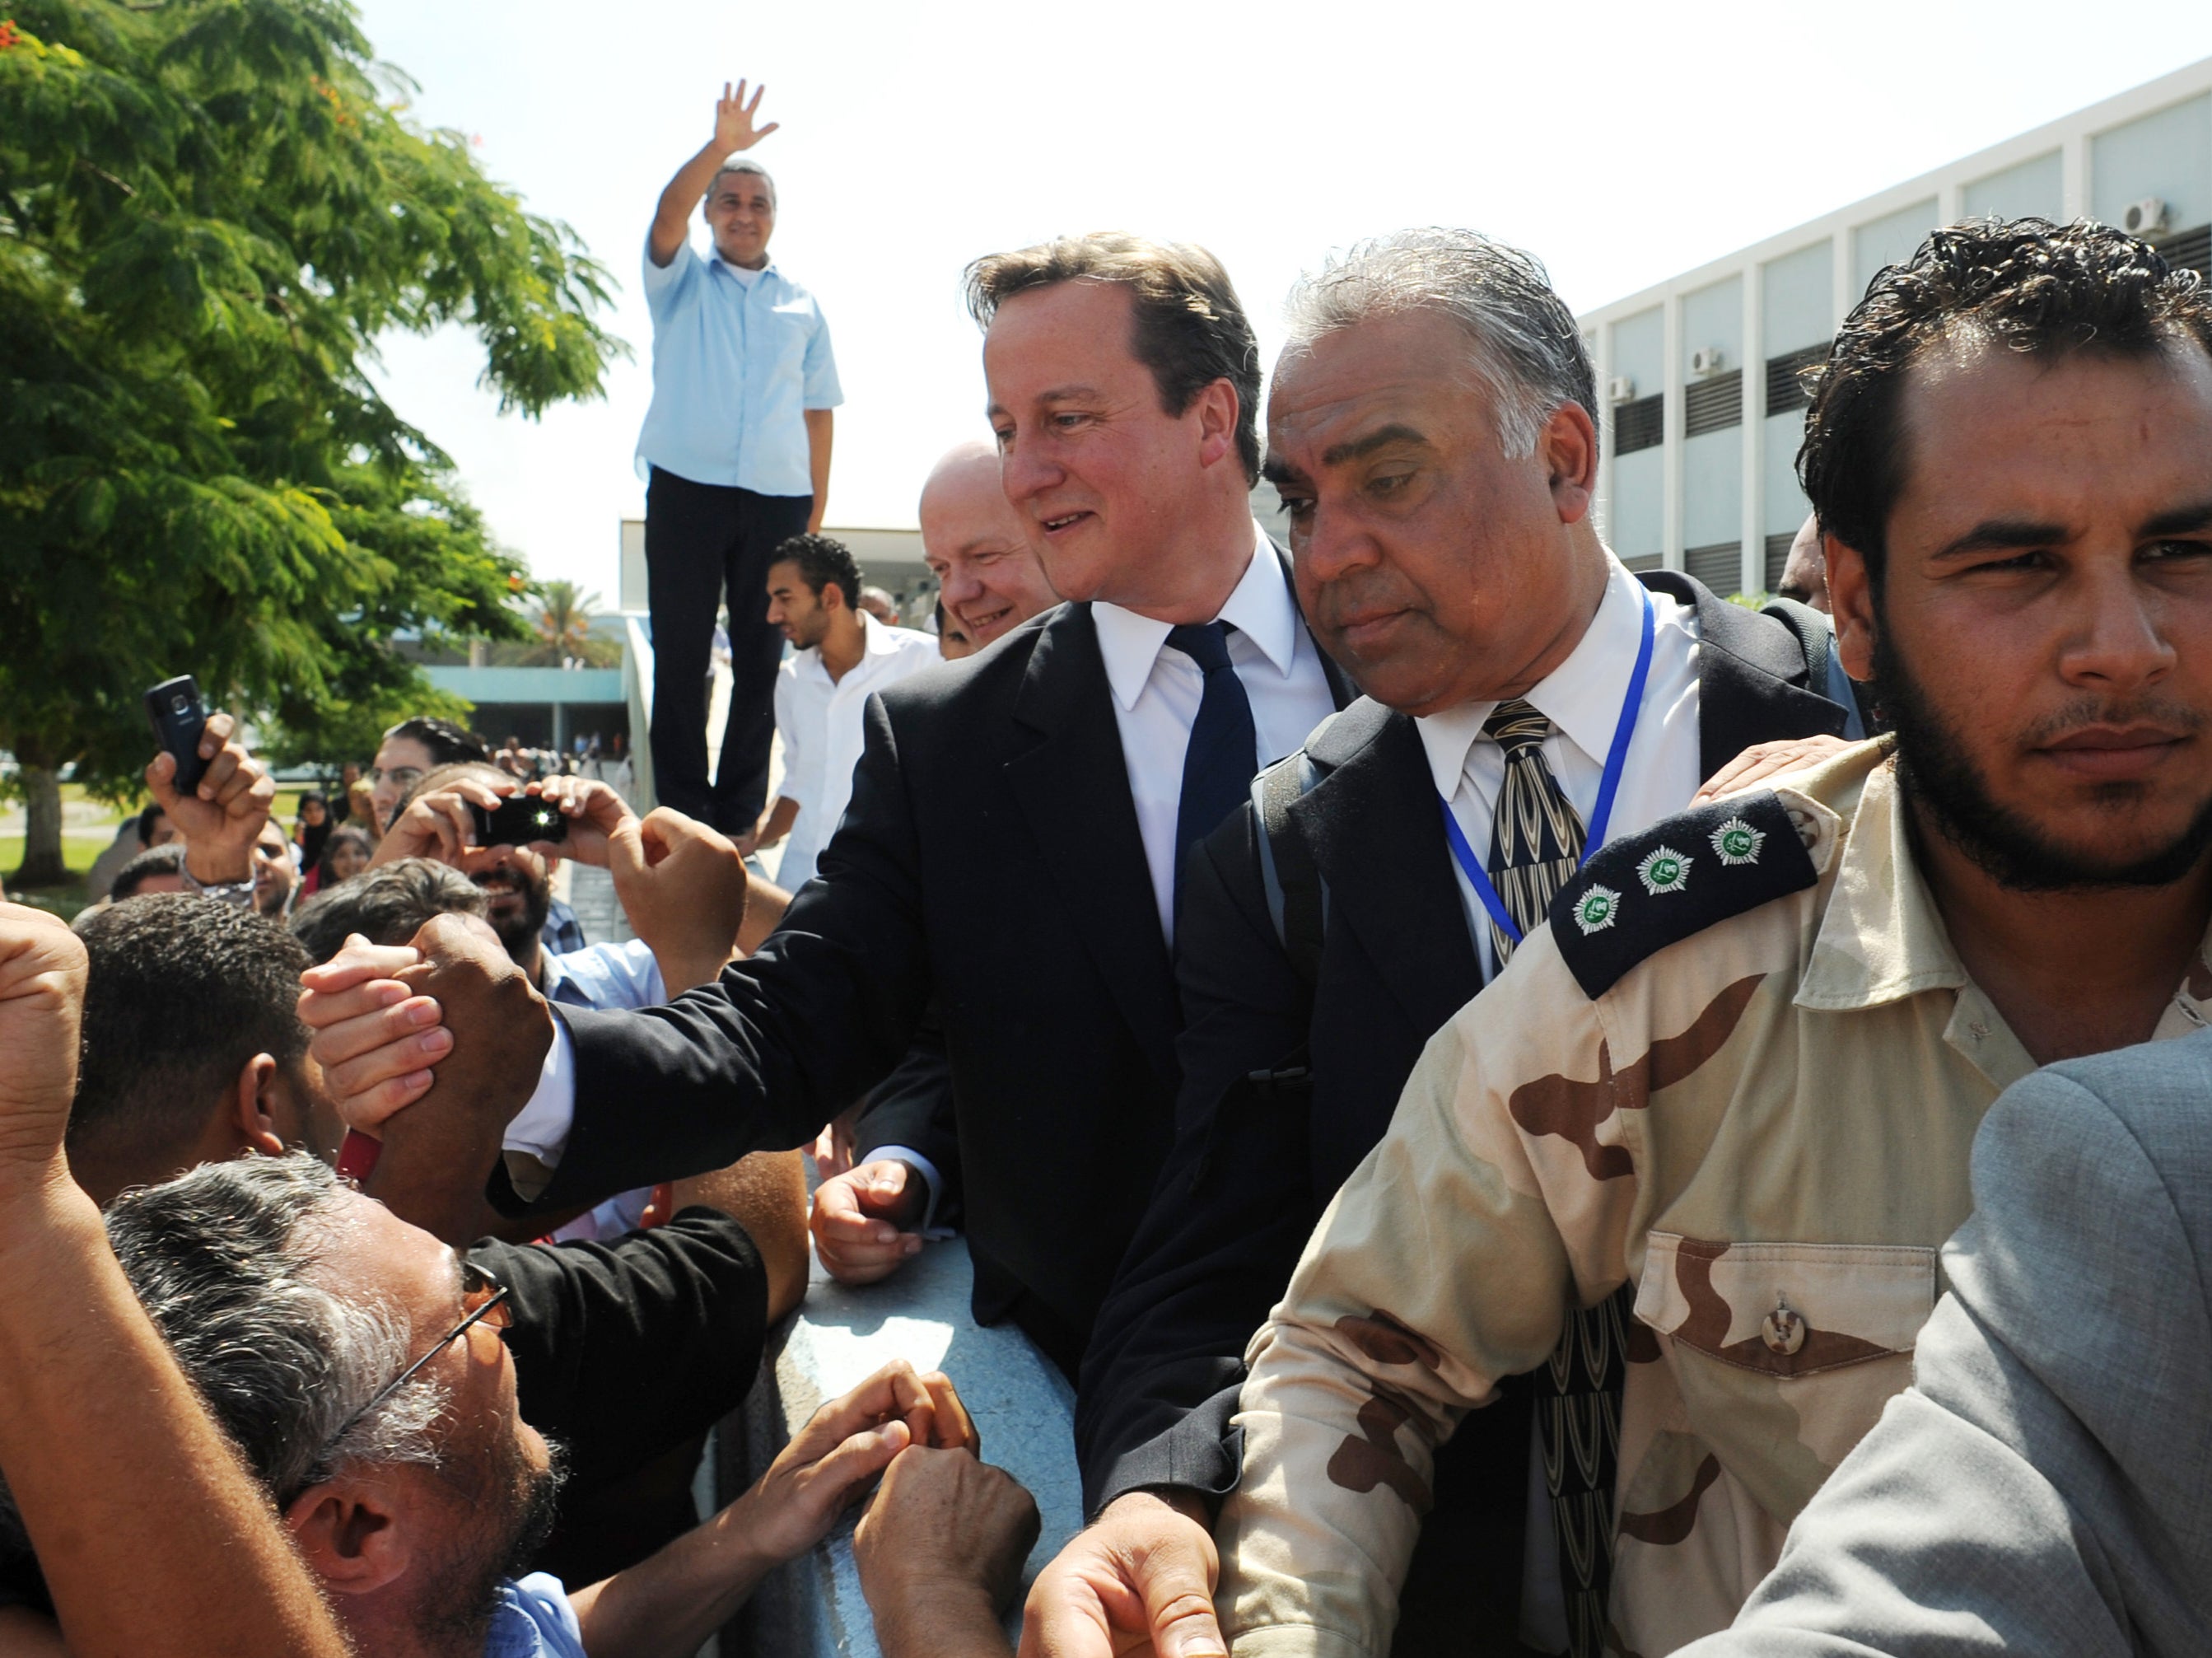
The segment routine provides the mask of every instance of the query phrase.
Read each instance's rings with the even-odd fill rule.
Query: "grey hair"
[[[759,176],[767,186],[772,208],[777,204],[777,190],[772,174],[760,163],[740,154],[734,154],[725,159],[709,182],[706,196],[710,199],[724,175],[734,173]]]
[[[355,1420],[370,1400],[410,1362],[410,1322],[393,1309],[351,1303],[313,1280],[349,1227],[336,1212],[341,1189],[332,1172],[307,1153],[204,1164],[173,1181],[123,1193],[106,1214],[109,1239],[132,1287],[198,1394],[240,1449],[252,1475],[280,1507],[349,1466],[440,1463],[438,1425],[449,1401],[444,1388],[422,1376]],[[11,1496],[0,1489],[0,1546],[19,1553],[28,1547]]]
[[[1290,351],[1303,350],[1320,337],[1371,319],[1419,309],[1437,309],[1449,316],[1470,338],[1468,366],[1492,399],[1501,446],[1510,459],[1531,455],[1545,422],[1568,404],[1580,404],[1600,426],[1594,367],[1572,313],[1553,289],[1543,265],[1534,255],[1471,230],[1430,228],[1402,230],[1370,240],[1328,258],[1320,271],[1300,277],[1285,304]]]

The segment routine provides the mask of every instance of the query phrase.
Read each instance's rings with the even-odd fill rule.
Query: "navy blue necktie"
[[[1171,628],[1166,642],[1193,659],[1205,674],[1202,697],[1186,750],[1176,829],[1176,893],[1179,905],[1183,863],[1192,844],[1217,829],[1247,797],[1258,764],[1255,729],[1246,691],[1231,665],[1225,641],[1230,625],[1218,621],[1206,624],[1184,624]]]

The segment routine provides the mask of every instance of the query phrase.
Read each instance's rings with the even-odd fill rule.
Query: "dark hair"
[[[332,854],[341,845],[356,845],[368,855],[374,856],[375,841],[363,829],[349,823],[333,825],[324,841],[316,865],[318,875],[318,896],[335,890],[342,883],[333,879]]]
[[[803,533],[787,538],[775,548],[769,563],[795,562],[806,586],[818,598],[826,585],[838,585],[848,609],[858,609],[863,579],[854,555],[844,543],[818,533]]]
[[[379,946],[407,944],[423,923],[438,914],[451,913],[486,914],[488,896],[461,872],[428,859],[409,858],[370,869],[313,898],[291,919],[291,932],[316,965],[325,963],[337,954],[349,935],[358,932]]]
[[[138,816],[137,823],[137,837],[141,848],[150,848],[156,824],[166,814],[165,808],[156,802],[147,805]]]
[[[135,1153],[187,1145],[197,1138],[222,1094],[252,1056],[267,1052],[289,1071],[307,1051],[308,1033],[298,1017],[299,976],[309,963],[304,949],[281,927],[247,909],[189,893],[132,897],[96,914],[82,930],[89,963],[82,1018],[84,1058],[66,1135],[70,1146],[127,1147]]]
[[[384,738],[411,740],[422,744],[431,756],[434,767],[469,761],[485,762],[489,758],[488,748],[481,738],[452,721],[434,716],[416,716],[404,720],[386,731]]]
[[[1256,484],[1261,471],[1256,422],[1261,371],[1256,339],[1224,268],[1211,252],[1192,243],[1158,243],[1125,233],[1104,232],[1054,240],[977,259],[968,267],[963,278],[967,307],[979,325],[988,328],[998,307],[1019,293],[1078,280],[1114,282],[1129,289],[1133,322],[1131,354],[1152,374],[1164,411],[1179,417],[1207,386],[1225,378],[1238,396],[1237,439],[1248,483]]]
[[[149,878],[165,873],[182,873],[186,850],[184,842],[173,841],[138,853],[125,864],[117,875],[110,889],[111,900],[118,903],[131,897]]]
[[[1906,262],[1881,270],[1838,331],[1826,364],[1817,373],[1796,470],[1822,530],[1862,554],[1878,592],[1883,573],[1887,521],[1905,477],[1899,409],[1908,373],[1930,349],[1965,334],[2022,355],[2086,350],[2147,357],[2180,340],[2212,352],[2212,302],[2198,272],[2172,267],[2150,244],[2086,220],[2063,228],[2036,217],[2008,222],[1984,219],[1936,230]]]

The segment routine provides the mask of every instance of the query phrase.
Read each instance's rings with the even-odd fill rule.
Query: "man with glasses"
[[[806,1551],[908,1446],[974,1452],[975,1430],[949,1382],[896,1361],[815,1415],[750,1490],[707,1522],[639,1564],[570,1594],[557,1578],[526,1570],[550,1522],[561,1480],[559,1452],[516,1409],[516,1370],[501,1338],[514,1319],[507,1291],[436,1239],[346,1186],[313,1157],[297,1155],[205,1165],[170,1183],[128,1193],[108,1212],[108,1235],[132,1288],[280,1514],[300,1555],[362,1658],[517,1658],[694,1652],[731,1617],[769,1570]]]

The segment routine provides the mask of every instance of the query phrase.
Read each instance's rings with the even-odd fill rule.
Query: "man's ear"
[[[1571,525],[1589,517],[1598,477],[1599,445],[1594,421],[1580,404],[1570,401],[1553,412],[1537,437],[1536,453],[1547,470],[1548,485],[1562,524]]]
[[[1227,458],[1242,465],[1237,432],[1240,407],[1239,395],[1231,382],[1225,378],[1215,380],[1196,394],[1193,410],[1198,416],[1201,464],[1210,466]]]
[[[285,1096],[280,1067],[272,1054],[259,1052],[246,1061],[234,1084],[229,1102],[231,1125],[241,1145],[264,1155],[282,1156],[288,1148],[286,1108],[289,1102]]]
[[[420,1519],[412,1514],[404,1468],[389,1468],[358,1474],[345,1472],[295,1497],[283,1517],[304,1561],[327,1593],[345,1595],[367,1594],[384,1588],[404,1576],[413,1563],[410,1533]]]
[[[1851,680],[1864,683],[1873,679],[1877,621],[1871,582],[1864,556],[1831,533],[1821,535],[1827,585],[1837,637],[1839,659]]]

